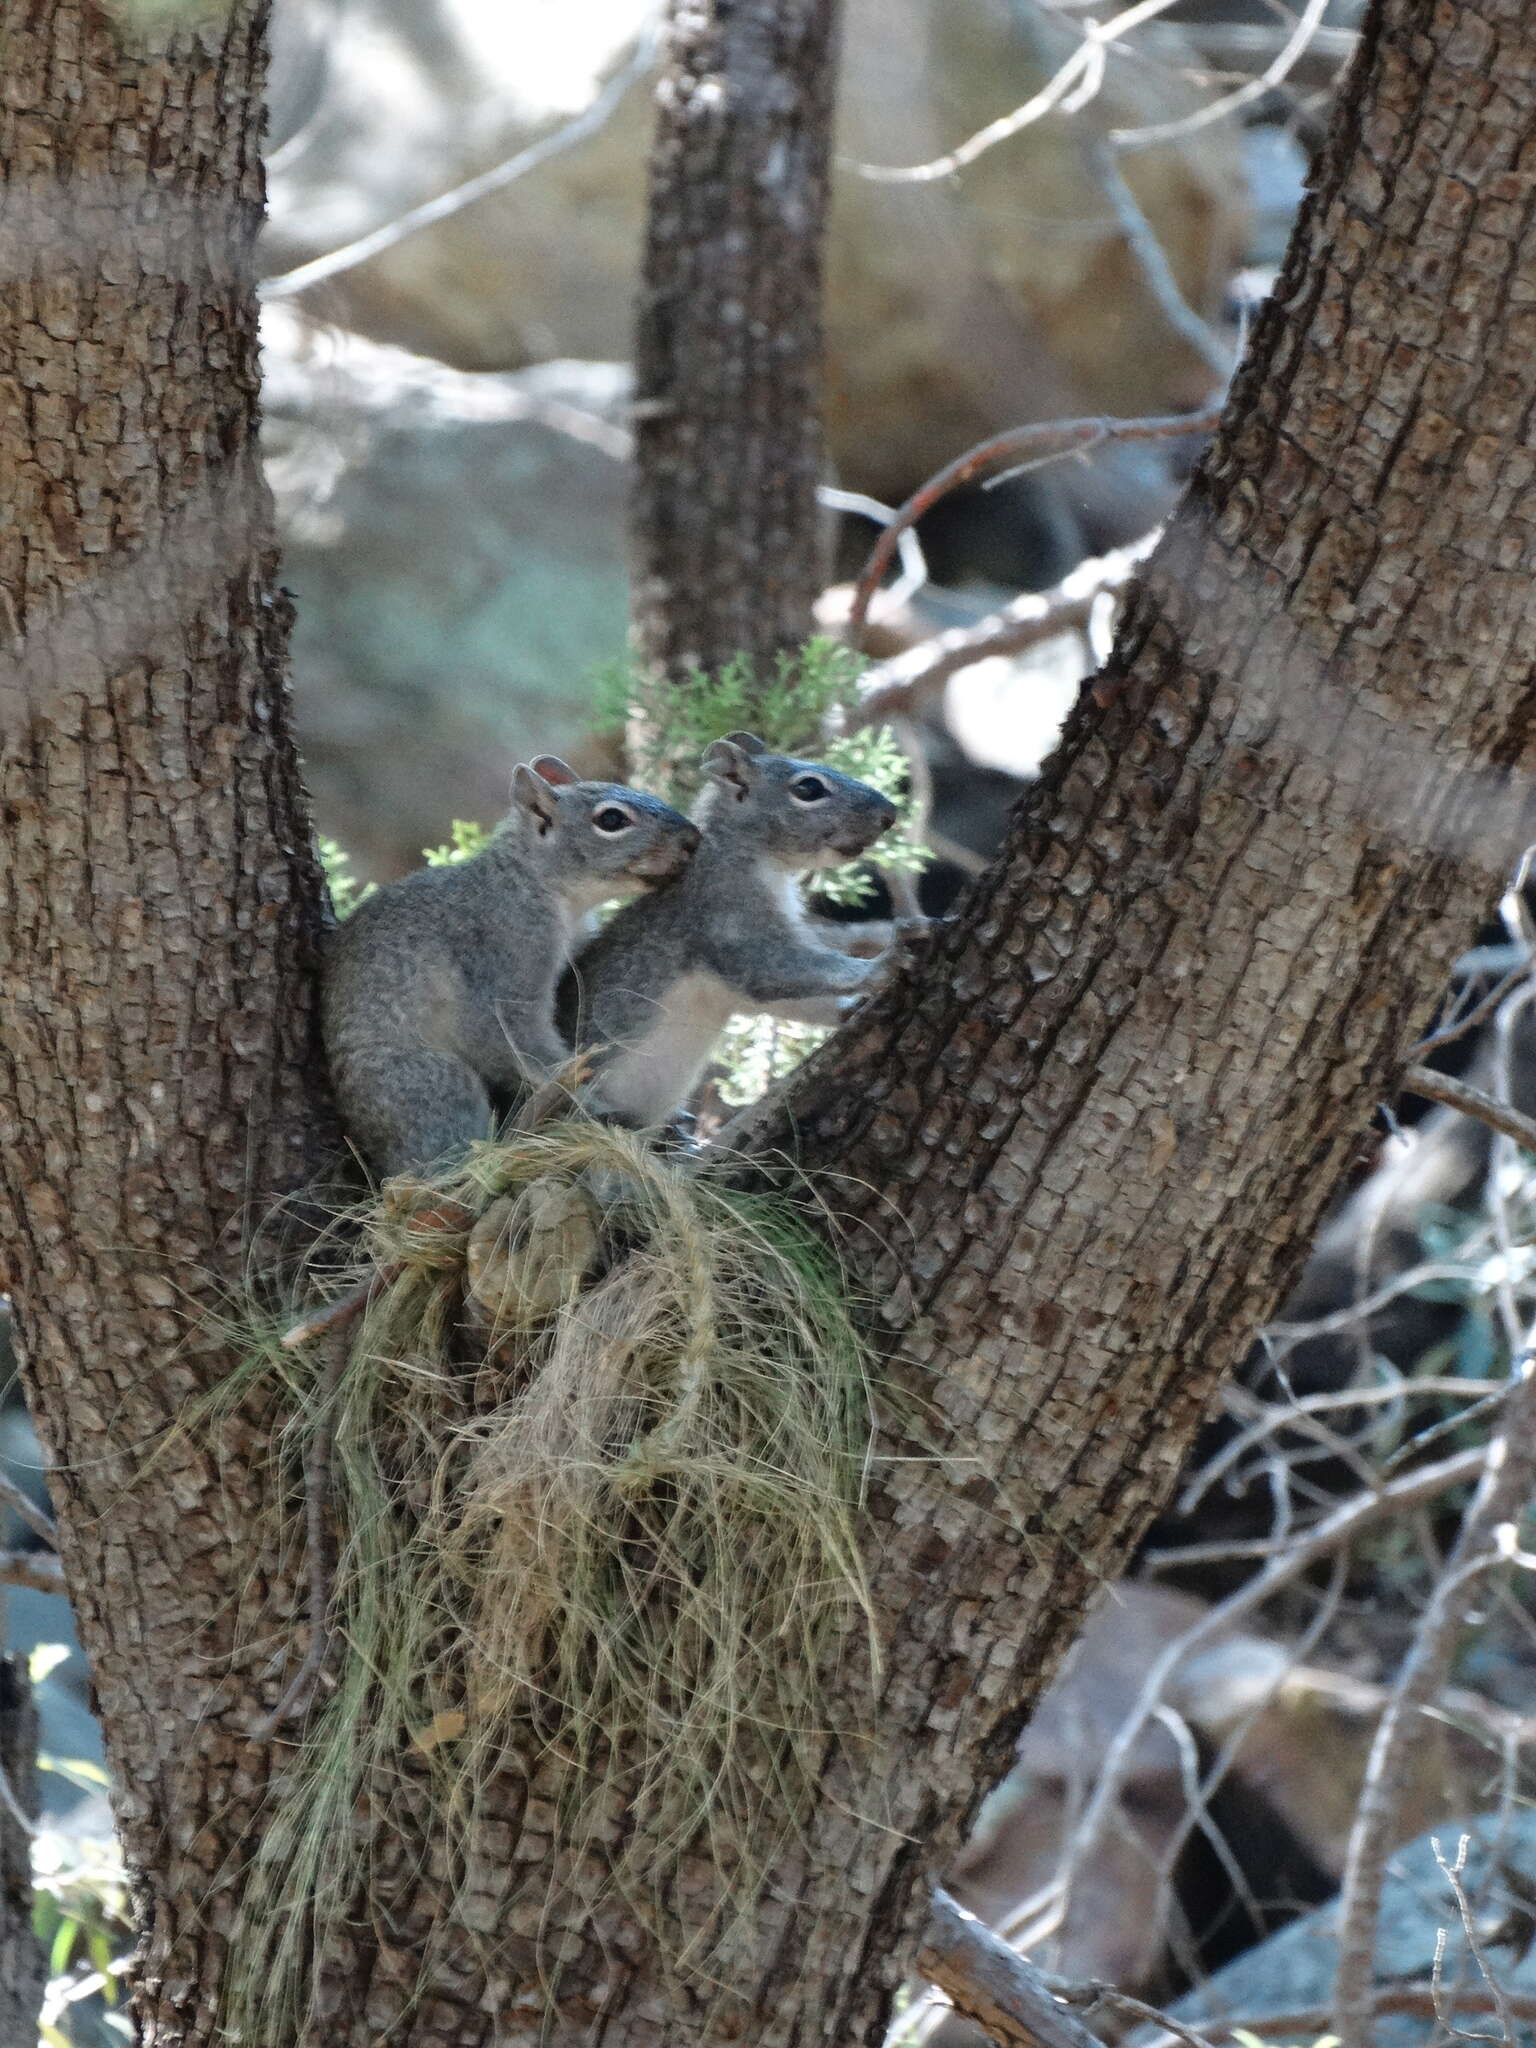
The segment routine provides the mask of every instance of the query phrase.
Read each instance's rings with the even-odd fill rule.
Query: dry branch
[[[974,2020],[994,2041],[1015,2048],[1101,2048],[1101,2042],[1053,1996],[1045,1975],[975,1917],[965,1911],[941,1888],[933,1896],[927,1933],[916,1963],[920,1973],[945,1993],[957,2010]]]
[[[872,598],[895,553],[901,535],[950,492],[1002,462],[1026,463],[1031,467],[1073,454],[1082,455],[1105,443],[1179,438],[1211,432],[1219,422],[1222,410],[1216,406],[1194,414],[1126,420],[1101,416],[1025,425],[975,445],[931,477],[898,510],[873,549],[856,585],[847,625],[848,637],[856,643],[864,626]]]
[[[57,1531],[51,1518],[31,1500],[27,1494],[10,1480],[0,1476],[0,1507],[7,1508],[21,1520],[23,1524],[52,1549],[57,1548]]]
[[[67,1589],[62,1566],[58,1558],[50,1553],[7,1550],[0,1552],[0,1584],[7,1584],[51,1594],[65,1594]]]
[[[1536,1359],[1528,1347],[1515,1362],[1501,1429],[1487,1447],[1482,1478],[1448,1561],[1431,1595],[1375,1733],[1349,1843],[1339,1909],[1339,1969],[1335,1996],[1336,2026],[1344,2048],[1369,2048],[1373,2017],[1373,1979],[1382,1890],[1420,1716],[1446,1684],[1465,1620],[1466,1599],[1473,1584],[1508,1555],[1513,1527],[1527,1510],[1536,1487]]]
[[[1465,1113],[1512,1140],[1528,1153],[1536,1154],[1536,1121],[1464,1080],[1441,1073],[1422,1065],[1412,1065],[1404,1074],[1404,1085],[1424,1098]],[[1528,971],[1522,966],[1521,977]]]
[[[846,720],[845,730],[855,731],[887,720],[912,717],[937,696],[952,676],[969,666],[1000,655],[1017,655],[1070,630],[1087,631],[1100,600],[1125,588],[1156,543],[1156,531],[1132,546],[1083,562],[1049,592],[1025,594],[969,625],[948,629],[868,669],[860,680],[860,700]]]

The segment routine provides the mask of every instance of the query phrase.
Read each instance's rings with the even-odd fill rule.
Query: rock
[[[504,813],[512,764],[538,750],[561,753],[588,770],[602,765],[582,739],[592,720],[592,670],[624,653],[624,437],[613,421],[628,389],[620,366],[551,364],[514,376],[472,376],[349,336],[320,334],[280,306],[264,316],[264,448],[283,549],[283,580],[297,598],[292,668],[299,737],[322,831],[342,841],[364,874],[386,877],[418,864],[422,848],[445,841],[454,816],[492,823]]]
[[[1531,1939],[1536,1898],[1536,1812],[1517,1807],[1507,1815],[1444,1823],[1395,1852],[1385,1888],[1376,1955],[1376,1979],[1383,1990],[1428,1984],[1438,1962],[1445,1994],[1486,1990],[1467,1938],[1454,1890],[1435,1857],[1435,1843],[1453,1866],[1465,1839],[1468,1855],[1460,1877],[1489,1969],[1507,1993],[1536,1996],[1536,1946]],[[1218,2020],[1249,2025],[1269,2044],[1315,2041],[1324,2027],[1313,2020],[1292,2028],[1263,2025],[1264,2015],[1327,2013],[1338,1959],[1336,1902],[1310,1914],[1244,1955],[1171,2009],[1174,2017],[1195,2028]],[[1418,2048],[1442,2035],[1431,2011],[1378,2017],[1373,2036],[1374,2048]],[[1502,2040],[1497,2020],[1485,2014],[1462,2018],[1463,2038]],[[1536,2026],[1524,2019],[1513,2028],[1517,2048],[1534,2048]],[[1139,2042],[1155,2038],[1149,2031],[1132,2038]]]
[[[1381,1688],[1298,1664],[1284,1644],[1235,1628],[1222,1630],[1178,1661],[1162,1697],[1186,1735],[1154,1720],[1135,1739],[1115,1821],[1074,1881],[1064,1917],[1054,1925],[1041,1909],[1084,1800],[1097,1783],[1106,1751],[1135,1703],[1153,1663],[1209,1611],[1200,1601],[1137,1581],[1108,1592],[1019,1742],[1015,1767],[986,1803],[946,1883],[958,1900],[1054,1971],[1076,1980],[1100,1978],[1155,1999],[1193,1956],[1212,1969],[1329,1892],[1338,1881],[1368,1751],[1386,1696]],[[1536,1729],[1466,1693],[1448,1693],[1421,1725],[1400,1815],[1403,1837],[1476,1807],[1503,1745],[1529,1740]],[[1224,1859],[1187,1825],[1190,1763],[1203,1770],[1230,1745],[1230,1769],[1207,1804],[1208,1825],[1224,1837]],[[931,2048],[977,2048],[982,2036],[942,2008],[922,2035]],[[1234,1868],[1260,1909],[1256,1925],[1232,1878]]]
[[[1137,32],[1138,60],[1112,52],[1097,93],[1078,111],[1037,121],[955,178],[905,186],[869,181],[857,166],[935,157],[1029,98],[1080,42],[1076,27],[1015,0],[852,0],[848,16],[828,260],[829,432],[839,476],[853,487],[897,497],[969,443],[1016,421],[1094,411],[1167,411],[1200,401],[1213,379],[1155,302],[1083,157],[1086,142],[1191,109],[1198,96],[1177,74],[1197,54],[1182,30],[1160,23]],[[557,130],[591,103],[603,78],[621,78],[649,0],[623,0],[575,11],[546,0],[519,9],[515,35],[500,8],[425,9],[420,0],[352,0],[345,30],[345,62],[328,62],[316,91],[316,36],[290,32],[291,66],[309,82],[315,114],[274,156],[265,268],[275,274],[345,243]],[[653,81],[636,75],[603,120],[502,189],[311,290],[305,304],[320,317],[466,368],[513,370],[543,358],[628,359]],[[1125,171],[1191,303],[1213,318],[1246,248],[1242,153],[1233,127],[1221,123],[1125,158]],[[1166,509],[1167,467],[1150,451],[1121,450],[1072,476],[1072,504],[1143,530]],[[278,12],[317,17],[340,35],[323,0],[279,0]],[[285,108],[303,98],[279,70]],[[1095,545],[1126,536],[1094,531]]]

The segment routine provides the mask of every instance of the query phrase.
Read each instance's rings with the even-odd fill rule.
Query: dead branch
[[[1103,75],[1106,47],[1139,25],[1165,11],[1173,0],[1141,0],[1102,24],[1089,20],[1082,25],[1083,41],[1031,99],[973,134],[956,148],[935,159],[912,165],[851,164],[851,169],[872,182],[896,184],[931,182],[954,175],[994,148],[1059,107],[1065,112],[1073,111],[1093,96]]]
[[[857,644],[873,597],[896,551],[900,536],[947,494],[1001,462],[1025,462],[1031,467],[1072,454],[1083,455],[1105,443],[1179,438],[1213,431],[1220,420],[1220,406],[1192,414],[1127,420],[1098,416],[1069,421],[1043,422],[1016,428],[973,447],[935,474],[901,506],[872,551],[856,585],[847,625],[848,637]]]
[[[1373,2020],[1403,2014],[1435,2020],[1448,2012],[1462,2018],[1498,2016],[1493,1998],[1485,1991],[1447,1992],[1427,1984],[1398,1986],[1375,1993],[1370,2003]],[[1242,2014],[1200,2021],[1205,2040],[1215,2043],[1236,2039],[1240,2034],[1252,2035],[1263,2041],[1280,2040],[1294,2035],[1321,2035],[1331,2024],[1331,2016],[1325,2006]],[[1536,1996],[1504,1993],[1504,2002],[1512,2018],[1528,2023],[1536,2019]],[[1144,2048],[1174,2048],[1174,2043],[1189,2038],[1161,2015],[1164,2033],[1144,2044]]]
[[[1212,1607],[1155,1660],[1131,1709],[1109,1745],[1063,1861],[1065,1869],[1079,1868],[1091,1853],[1111,1815],[1140,1733],[1157,1711],[1172,1673],[1194,1648],[1243,1615],[1258,1609],[1280,1589],[1380,1521],[1431,1498],[1471,1476],[1482,1466],[1485,1453],[1480,1449],[1444,1459],[1369,1493],[1355,1496],[1303,1533],[1223,1546],[1224,1554],[1234,1556],[1269,1555],[1270,1560],[1254,1578]],[[1179,1556],[1179,1552],[1162,1552],[1164,1561]]]
[[[1091,2011],[1102,2005],[1127,2018],[1162,2026],[1169,2037],[1183,2044],[1185,2048],[1212,2048],[1208,2038],[1172,2018],[1169,2014],[1109,1984],[1093,1981],[1079,1985],[1067,1985],[1052,1977],[1049,1982],[1056,1996],[1066,2003]]]
[[[1515,1360],[1500,1433],[1487,1444],[1481,1480],[1444,1570],[1430,1596],[1375,1732],[1348,1846],[1339,1913],[1339,1963],[1335,1995],[1336,2029],[1345,2048],[1370,2048],[1377,1930],[1385,1873],[1419,1719],[1445,1685],[1464,1623],[1466,1598],[1474,1582],[1509,1553],[1515,1526],[1536,1490],[1536,1356],[1528,1346]]]
[[[5,1550],[0,1552],[0,1584],[14,1585],[49,1594],[65,1594],[67,1590],[61,1562],[55,1555],[45,1552]]]
[[[57,1547],[57,1533],[55,1525],[49,1515],[37,1506],[24,1491],[9,1480],[0,1475],[0,1507],[8,1508],[36,1535],[54,1551]]]
[[[1112,208],[1122,236],[1148,292],[1170,328],[1198,355],[1223,389],[1234,369],[1235,349],[1190,304],[1181,289],[1169,259],[1119,165],[1114,147],[1102,138],[1086,142],[1083,154],[1091,176]]]
[[[1431,1845],[1435,1860],[1454,1896],[1468,1949],[1488,1990],[1501,2024],[1505,2048],[1517,2048],[1514,2031],[1514,2019],[1507,1994],[1500,1985],[1488,1962],[1484,1943],[1462,1877],[1470,1839],[1464,1835],[1460,1839],[1455,1862],[1446,1858],[1437,1838],[1432,1838]],[[1444,1989],[1437,1983],[1438,2003],[1444,2012]]]
[[[498,164],[343,245],[260,284],[257,291],[262,302],[287,299],[382,254],[414,234],[449,218],[486,196],[503,189],[602,129],[632,86],[654,65],[655,31],[645,31],[630,58],[585,110],[563,125]]]
[[[1536,1154],[1536,1121],[1467,1082],[1420,1065],[1408,1067],[1404,1075],[1404,1086],[1427,1099],[1461,1111],[1511,1139],[1525,1151]]]
[[[1008,2048],[1103,2048],[1099,2040],[1056,1999],[1044,1974],[952,1899],[944,1889],[934,1890],[928,1927],[916,1964],[922,1975],[944,1992],[958,2011],[975,2021],[996,2042]]]
[[[1083,562],[1049,592],[1026,593],[971,624],[946,630],[868,669],[860,680],[860,700],[846,717],[844,730],[855,731],[896,718],[913,716],[937,696],[952,676],[969,666],[999,655],[1016,655],[1068,631],[1086,632],[1102,599],[1124,590],[1157,541],[1160,529],[1130,547]]]
[[[1109,140],[1116,149],[1133,150],[1155,146],[1182,138],[1235,113],[1280,85],[1306,52],[1321,26],[1329,0],[1308,0],[1285,44],[1262,73],[1231,92],[1180,118],[1137,128],[1111,131]]]

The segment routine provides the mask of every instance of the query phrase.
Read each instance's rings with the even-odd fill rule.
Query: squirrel
[[[543,1083],[571,1057],[554,1023],[555,990],[584,916],[603,902],[669,881],[685,871],[701,837],[698,826],[653,796],[615,784],[582,780],[556,756],[542,756],[513,770],[511,811],[485,848],[463,863],[428,867],[379,889],[326,938],[322,975],[322,1028],[335,1096],[345,1127],[368,1166],[381,1177],[439,1167],[490,1131],[493,1113],[513,1091]]]
[[[774,754],[750,734],[737,732],[710,745],[701,760],[709,782],[693,813],[703,839],[684,876],[662,897],[624,907],[577,953],[561,984],[560,1021],[579,1048],[600,1048],[587,1100],[596,1112],[638,1129],[660,1125],[687,1101],[728,1018],[735,1013],[761,1013],[796,1022],[834,1024],[883,971],[879,960],[853,957],[844,947],[857,941],[859,927],[816,926],[803,904],[799,877],[861,855],[896,821],[896,807],[876,789],[818,763]]]

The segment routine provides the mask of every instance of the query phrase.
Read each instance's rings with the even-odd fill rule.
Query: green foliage
[[[337,919],[344,919],[375,891],[376,884],[362,882],[353,871],[351,854],[334,838],[319,838],[317,849]],[[456,819],[451,823],[451,836],[447,843],[423,850],[423,858],[428,866],[456,864],[469,859],[482,850],[492,836],[492,829],[476,822]]]
[[[712,673],[696,668],[680,683],[635,666],[616,663],[598,674],[597,703],[601,717],[627,728],[635,783],[686,809],[700,787],[699,758],[710,743],[733,730],[751,730],[774,752],[807,756],[876,787],[899,807],[899,822],[878,846],[878,865],[905,871],[920,870],[929,856],[915,838],[907,758],[889,726],[841,731],[841,721],[856,705],[864,659],[836,641],[815,637],[797,652],[781,653],[765,677],[742,655]],[[874,892],[867,873],[855,867],[817,875],[816,892],[831,902],[858,903]]]
[[[345,919],[374,890],[375,884],[362,882],[353,872],[351,856],[335,839],[322,837],[318,840],[317,849],[337,919]]]
[[[473,821],[454,819],[451,824],[451,835],[448,843],[424,850],[424,860],[428,866],[437,866],[458,864],[472,858],[483,850],[493,836],[493,829]]]

